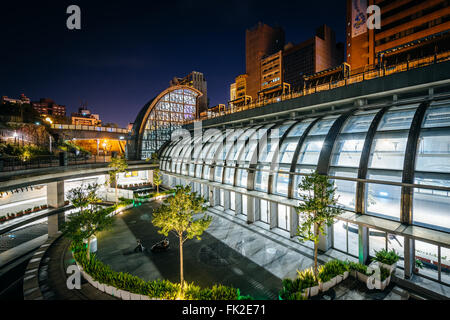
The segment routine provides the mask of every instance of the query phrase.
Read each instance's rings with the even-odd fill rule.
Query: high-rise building
[[[66,108],[65,106],[56,104],[52,99],[46,98],[42,98],[38,101],[30,103],[34,109],[42,116],[49,115],[56,117],[65,117],[66,115]]]
[[[281,50],[273,54],[262,58],[261,61],[261,79],[260,90],[258,93],[259,99],[263,99],[269,96],[278,95],[281,93],[288,93],[290,90],[290,85],[284,81],[283,62],[283,54],[282,50]]]
[[[174,77],[170,82],[170,86],[183,85],[187,85],[192,87],[198,90],[203,94],[198,100],[199,105],[197,110],[198,112],[197,118],[200,113],[207,111],[208,107],[207,88],[207,82],[202,72],[193,71],[183,78]]]
[[[357,73],[371,68],[375,65],[391,65],[409,60],[422,58],[428,55],[435,55],[449,50],[450,44],[449,36],[450,22],[450,1],[446,0],[347,0],[346,60],[350,64],[352,73]],[[371,5],[377,5],[381,12],[381,29],[367,27],[367,7]]]
[[[284,82],[290,84],[292,90],[296,91],[303,88],[303,76],[316,73],[337,66],[343,62],[343,47],[341,43],[336,44],[335,32],[328,25],[323,25],[316,29],[315,36],[296,45],[290,43],[286,45],[283,54]]]
[[[229,103],[232,105],[237,106],[243,105],[252,102],[252,97],[249,95],[247,90],[248,76],[247,74],[243,74],[238,76],[235,78],[235,83],[231,84],[230,89],[230,99]],[[234,95],[231,94],[232,91],[234,91]]]
[[[250,96],[255,101],[258,97],[258,93],[261,89],[261,59],[265,56],[271,55],[284,48],[285,35],[283,30],[280,26],[274,28],[261,22],[252,28],[246,30],[246,73],[248,77],[246,85],[246,95]]]

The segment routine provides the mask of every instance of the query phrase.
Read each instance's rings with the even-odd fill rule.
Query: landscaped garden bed
[[[32,208],[28,208],[24,210],[21,210],[17,212],[13,213],[7,213],[7,215],[0,217],[0,224],[2,224],[7,221],[13,220],[13,219],[31,214],[39,211],[44,210],[48,208],[49,207],[45,204],[46,205],[36,206]]]

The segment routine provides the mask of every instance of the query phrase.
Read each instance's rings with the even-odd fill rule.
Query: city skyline
[[[272,11],[269,3],[252,1],[241,3],[233,1],[212,6],[203,1],[191,2],[177,2],[169,8],[157,3],[147,4],[134,4],[125,8],[114,4],[93,4],[82,1],[77,2],[81,10],[81,30],[67,30],[66,25],[66,9],[71,3],[63,1],[56,5],[45,2],[39,5],[33,4],[21,7],[13,4],[2,4],[3,10],[9,13],[1,23],[7,30],[4,41],[11,44],[8,50],[2,52],[3,69],[9,77],[0,79],[1,95],[15,97],[22,93],[36,100],[46,96],[67,106],[68,114],[78,109],[81,101],[87,101],[89,108],[100,115],[105,122],[114,122],[123,127],[132,122],[142,106],[157,95],[175,77],[182,77],[194,70],[204,74],[208,83],[208,94],[211,106],[227,102],[229,97],[229,86],[236,76],[245,72],[245,30],[260,22],[281,26],[286,34],[286,42],[298,43],[311,37],[320,24],[328,24],[336,33],[337,41],[344,42],[345,22],[345,2],[338,3],[329,1],[329,5],[282,2],[277,4],[281,7],[289,6],[290,10]],[[317,12],[320,8],[320,19],[316,19],[310,12]]]

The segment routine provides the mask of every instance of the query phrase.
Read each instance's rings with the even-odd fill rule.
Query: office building
[[[439,55],[449,50],[450,44],[449,32],[450,26],[450,9],[448,0],[433,0],[429,1],[419,0],[347,0],[346,58],[351,67],[352,73],[357,73],[378,67],[394,65],[404,61],[411,61],[415,59],[424,59],[428,56]],[[368,28],[367,24],[368,16],[366,12],[369,5],[378,5],[381,11],[381,29]]]

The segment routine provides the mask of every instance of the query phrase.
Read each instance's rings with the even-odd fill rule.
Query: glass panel
[[[349,223],[348,226],[348,253],[356,257],[360,256],[359,255],[359,241],[358,232],[359,230],[358,225]]]
[[[242,195],[242,214],[247,215],[247,202],[248,200],[247,195]]]
[[[260,202],[260,220],[266,223],[269,223],[270,220],[269,219],[270,216],[269,211],[270,209],[269,202],[265,200],[261,199]]]
[[[322,120],[318,121],[311,130],[308,135],[310,136],[319,135],[326,135],[331,127],[334,123],[338,116],[330,116],[326,117]]]
[[[288,137],[298,137],[302,136],[304,132],[307,128],[309,125],[314,119],[306,119],[308,120],[303,120],[303,121],[295,125],[295,127],[291,130],[287,136]]]
[[[339,220],[338,220],[334,223],[333,228],[333,240],[334,248],[335,248],[342,251],[347,252],[347,223],[343,221]]]
[[[304,176],[300,175],[295,175],[294,178],[294,186],[293,184],[294,192],[294,197],[297,198],[301,198],[301,194],[305,192],[304,191],[300,192],[298,186],[301,182],[303,180]],[[300,168],[300,170],[297,166],[296,172],[308,174],[312,173],[316,169],[308,168]]]
[[[448,130],[444,131],[439,130],[431,131],[422,131],[419,140],[419,144],[417,152],[416,169],[418,171],[443,172],[450,172],[450,133]]]
[[[427,109],[422,127],[424,128],[439,127],[450,127],[450,100],[445,101],[437,102],[432,102],[431,106]]]
[[[288,194],[288,190],[289,176],[288,174],[280,173],[275,173],[273,177],[273,183],[272,190],[274,194],[277,194],[287,196]],[[282,167],[284,168],[280,168],[280,170],[287,171],[290,169],[286,168]]]
[[[284,230],[289,230],[290,228],[290,222],[289,207],[286,206],[281,204],[278,204],[278,227]]]
[[[426,242],[415,240],[415,258],[423,262],[424,268],[419,270],[419,274],[429,277],[433,279],[438,279],[438,272],[437,268],[438,264],[438,246]]]
[[[405,151],[407,142],[408,133],[406,130],[405,132],[392,134],[393,133],[377,133],[372,143],[372,147],[369,162],[369,168],[378,168],[393,169],[402,170],[403,168]]]
[[[334,166],[338,166],[359,167],[359,164],[362,150],[364,145],[365,139],[366,134],[361,134],[357,135],[355,134],[353,135],[340,135],[336,141],[333,150],[331,164]]]
[[[267,192],[268,188],[268,186],[269,172],[260,170],[268,170],[271,168],[268,166],[260,166],[256,172],[255,177],[255,187],[254,185],[255,190],[257,190]]]
[[[380,111],[378,110],[372,110],[368,112],[372,113],[370,114],[363,114],[359,113],[349,118],[344,126],[341,131],[341,133],[350,133],[367,132],[375,116],[376,112]]]
[[[450,284],[450,248],[442,247],[441,248],[441,281],[445,283]]]
[[[220,189],[219,196],[220,194],[220,206],[222,207],[226,206],[224,205],[225,203],[225,193],[223,189]]]
[[[335,196],[338,197],[338,204],[346,208],[353,210],[355,209],[356,201],[356,182],[352,181],[336,179],[332,179],[336,188]],[[330,176],[344,177],[357,178],[357,171],[351,171],[335,169],[334,168],[330,170]]]
[[[386,233],[382,231],[374,229],[369,228],[369,255],[373,257],[375,256],[375,251],[380,251],[378,250],[386,249]]]
[[[366,196],[365,200],[366,206],[366,212],[369,214],[374,214],[383,216],[391,219],[398,220],[400,219],[400,210],[401,186],[387,185],[382,184],[366,183]],[[377,174],[369,173],[369,179],[393,181],[401,182],[401,178],[400,173],[384,174]]]
[[[413,220],[414,224],[422,224],[434,228],[443,229],[448,232],[450,232],[450,192],[446,191],[418,188],[414,188],[413,203]],[[437,185],[440,186],[450,187],[450,181],[448,180],[417,178],[415,180],[415,184]]]
[[[398,255],[399,255],[400,259],[397,263],[397,266],[404,268],[404,237],[402,236],[392,234],[388,234],[388,250],[390,250],[394,249]]]
[[[236,206],[235,192],[230,191],[230,209],[233,211],[237,210],[236,209],[235,204]]]
[[[415,113],[417,105],[412,106],[407,106],[393,107],[387,112],[384,115],[379,123],[377,131],[409,129],[410,125]]]
[[[301,148],[297,164],[302,164],[317,165],[318,160],[320,155],[325,137],[323,136],[316,137],[308,137],[304,142]]]

